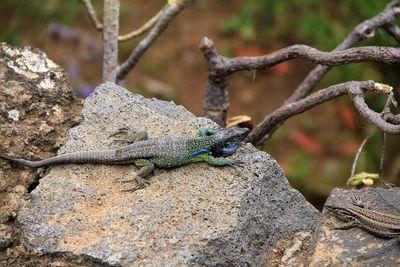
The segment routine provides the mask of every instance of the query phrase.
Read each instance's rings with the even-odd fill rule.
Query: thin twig
[[[87,14],[91,23],[95,28],[98,31],[102,31],[103,27],[102,23],[99,21],[96,15],[96,13],[90,0],[80,0],[84,5],[86,9]]]
[[[386,132],[381,131],[382,137],[382,149],[380,161],[379,172],[379,178],[382,183],[386,186],[388,187],[392,187],[392,186],[384,181],[384,164],[386,149]]]
[[[118,38],[118,41],[122,42],[130,40],[142,35],[149,30],[154,26],[161,16],[164,10],[168,5],[165,5],[161,10],[143,25],[140,28],[129,33],[124,35],[120,35]]]
[[[380,161],[379,172],[379,178],[382,183],[386,186],[388,187],[392,187],[392,185],[384,181],[384,165],[386,150],[386,132],[382,131],[381,130],[382,140],[382,149]],[[388,97],[384,107],[381,113],[380,114],[383,119],[386,119],[388,114],[391,114],[390,107],[392,104],[396,109],[397,107],[397,103],[394,97],[393,89],[388,93]]]
[[[351,170],[351,174],[350,177],[353,177],[355,174],[356,167],[359,157],[363,150],[365,145],[370,137],[371,136],[367,136],[363,141],[360,146],[357,152],[353,162]]]
[[[140,41],[140,42],[137,46],[131,53],[127,60],[123,63],[122,63],[118,69],[117,78],[118,81],[123,80],[129,72],[137,63],[146,50],[151,46],[154,42],[164,31],[168,26],[174,17],[175,17],[183,10],[185,6],[191,2],[190,0],[181,0],[171,4],[164,10],[161,16],[158,20],[156,24],[150,31],[146,37]]]

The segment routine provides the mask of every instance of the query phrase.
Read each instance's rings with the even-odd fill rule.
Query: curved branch
[[[277,109],[267,116],[264,119],[260,124],[255,127],[245,140],[246,142],[250,142],[254,144],[258,144],[265,134],[269,132],[274,126],[278,122],[284,121],[290,117],[297,115],[318,105],[335,98],[349,93],[352,97],[354,103],[361,113],[373,124],[383,131],[394,134],[400,134],[400,125],[393,125],[384,121],[380,114],[373,111],[366,105],[363,96],[365,90],[372,91],[377,91],[387,93],[390,87],[371,81],[357,82],[353,81],[351,82],[341,83],[316,92],[300,100],[283,106]],[[377,114],[378,118],[376,117],[375,113]]]
[[[132,51],[127,60],[123,63],[122,63],[118,69],[117,76],[117,81],[123,80],[129,72],[137,63],[146,50],[149,48],[168,26],[174,17],[178,15],[191,0],[180,0],[182,1],[177,1],[169,5],[163,12],[161,16],[158,20],[156,24],[150,31],[146,37],[140,41],[136,48]]]
[[[349,92],[355,106],[361,115],[371,123],[384,132],[392,134],[400,134],[400,125],[395,125],[388,122],[383,119],[380,113],[378,113],[370,109],[366,103],[364,97],[364,88],[354,87]]]

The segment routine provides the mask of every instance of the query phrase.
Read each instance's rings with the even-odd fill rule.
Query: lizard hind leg
[[[121,191],[126,192],[133,192],[140,189],[144,188],[149,182],[147,179],[153,172],[155,168],[154,164],[150,161],[145,159],[138,159],[134,161],[135,166],[141,169],[134,175],[134,180],[136,180],[137,184],[136,186],[130,189],[124,190]],[[133,180],[131,179],[129,180],[125,180],[121,182],[130,182]]]
[[[119,142],[126,143],[130,144],[139,141],[143,141],[148,139],[148,133],[145,131],[137,131],[131,128],[127,127],[123,127],[118,129],[115,133],[111,134],[110,137],[118,137],[114,139],[114,142]]]

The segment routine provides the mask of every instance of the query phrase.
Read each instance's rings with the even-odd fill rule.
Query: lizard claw
[[[236,160],[232,160],[232,164],[230,166],[234,167],[235,166],[243,167],[247,164],[243,161],[238,159],[234,159]]]
[[[126,134],[132,131],[130,128],[126,127],[122,127],[120,128],[115,132],[109,135],[109,137],[117,136],[118,135],[122,134]]]
[[[136,186],[130,189],[121,190],[121,192],[134,192],[145,187],[146,185],[144,182],[143,184],[139,184]]]
[[[122,190],[120,191],[123,192],[134,192],[145,187],[151,183],[148,180],[144,179],[141,177],[136,177],[135,179],[137,182],[137,186],[134,187],[130,189]],[[124,180],[123,182],[125,182]],[[127,180],[126,182],[128,182]]]

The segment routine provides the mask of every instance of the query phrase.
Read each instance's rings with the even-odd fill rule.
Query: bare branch
[[[390,24],[394,22],[396,16],[400,15],[400,8],[399,10],[400,0],[394,0],[389,3],[382,12],[371,18],[363,22],[356,26],[353,30],[333,51],[337,51],[342,50],[349,48],[364,39],[373,37],[371,36],[377,28]],[[314,88],[326,73],[330,70],[331,66],[326,66],[318,65],[312,70],[302,82],[295,90],[291,96],[285,101],[285,104],[298,100],[308,95],[310,91]]]
[[[395,64],[400,63],[400,48],[384,47],[378,47],[374,46],[351,48],[344,50],[328,52],[323,52],[311,47],[304,45],[294,45],[276,51],[268,55],[256,57],[249,57],[227,58],[222,57],[218,64],[214,67],[220,75],[228,75],[241,70],[264,69],[288,60],[300,58],[306,59],[314,63],[322,64],[331,66],[366,61],[374,61],[389,64]]]
[[[394,134],[400,134],[400,125],[393,125],[384,121],[384,119],[380,117],[380,114],[373,111],[366,105],[363,97],[366,90],[371,91],[377,91],[385,93],[385,89],[382,88],[380,84],[373,81],[357,82],[353,81],[334,85],[314,93],[303,99],[283,106],[277,109],[267,116],[264,119],[247,137],[245,141],[257,144],[263,137],[267,133],[272,129],[277,122],[283,121],[290,117],[294,116],[332,99],[349,93],[355,105],[361,114],[369,120],[373,124],[383,131]]]
[[[98,31],[102,31],[103,27],[102,23],[99,21],[97,17],[94,9],[92,4],[90,0],[80,0],[84,5],[86,9],[87,14],[91,23],[95,28]]]
[[[120,0],[104,0],[104,11],[103,20],[104,24],[103,29],[103,48],[104,52],[103,59],[103,81],[107,81],[116,82],[117,69],[118,65],[118,42],[119,22],[119,18]]]
[[[161,10],[148,21],[138,29],[133,31],[129,33],[124,35],[120,35],[117,40],[121,42],[136,38],[137,37],[143,34],[149,30],[154,26],[161,16],[162,15],[165,8],[169,6],[167,5],[165,5]]]
[[[128,73],[137,63],[146,50],[148,49],[167,27],[175,16],[176,16],[183,10],[185,6],[191,2],[190,0],[180,0],[182,1],[177,1],[169,5],[163,12],[161,16],[158,20],[156,24],[150,31],[146,37],[142,40],[140,42],[136,48],[132,52],[126,61],[120,65],[118,69],[117,80],[123,80]]]

